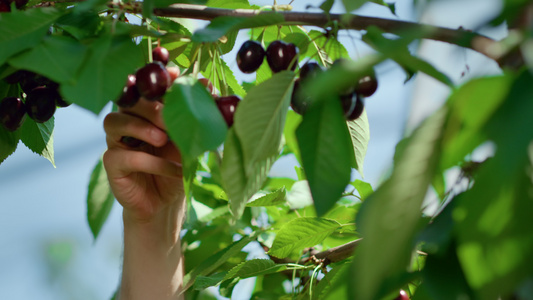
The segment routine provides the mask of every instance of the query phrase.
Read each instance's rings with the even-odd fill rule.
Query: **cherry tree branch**
[[[246,9],[231,9],[213,8],[201,5],[175,4],[165,8],[158,8],[154,9],[154,14],[158,16],[199,19],[202,20],[211,20],[217,17],[225,16],[236,17],[251,17],[260,14],[280,14],[284,17],[286,24],[299,25],[308,25],[326,28],[333,25],[333,21],[338,23],[340,29],[364,30],[371,26],[375,26],[385,32],[389,33],[398,34],[406,31],[415,30],[421,34],[418,38],[429,39],[449,43],[474,50],[494,60],[498,60],[502,54],[493,50],[497,48],[498,42],[490,38],[480,34],[460,28],[458,29],[453,29],[398,20],[353,15],[347,19],[345,15],[337,14],[331,14],[302,12],[282,11],[275,12]]]

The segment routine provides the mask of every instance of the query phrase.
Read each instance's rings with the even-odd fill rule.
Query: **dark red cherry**
[[[373,70],[370,74],[360,78],[355,88],[355,91],[359,94],[364,97],[369,97],[373,95],[376,91],[378,87],[378,82],[374,72]]]
[[[316,78],[316,76],[323,71],[319,64],[315,62],[309,62],[305,64],[300,68],[300,79],[305,80],[309,79]]]
[[[11,11],[10,4],[5,1],[0,0],[0,13],[9,12]]]
[[[171,79],[169,74],[162,63],[157,61],[148,64],[138,70],[135,75],[137,88],[141,96],[150,101],[155,101],[162,98],[166,92],[171,83]]]
[[[290,43],[286,43],[282,41],[278,40],[271,43],[266,50],[266,55],[267,61],[272,71],[272,72],[276,73],[281,71],[290,69],[294,71],[298,62],[298,48],[294,44]]]
[[[169,52],[166,48],[162,47],[157,47],[152,50],[152,57],[153,61],[157,61],[162,63],[162,64],[166,66],[168,64],[169,58]]]
[[[345,114],[347,120],[351,121],[355,120],[361,116],[363,112],[365,106],[364,101],[364,97],[363,97],[356,93],[353,93],[352,100],[354,104],[349,114]]]
[[[10,131],[14,131],[18,129],[22,124],[25,118],[26,114],[26,109],[24,104],[20,98],[12,97],[5,97],[0,103],[0,122],[6,129]]]
[[[129,74],[127,80],[125,87],[124,85],[123,91],[120,97],[116,102],[116,104],[120,107],[127,108],[132,107],[137,103],[140,98],[140,94],[136,85],[136,79],[135,75]]]
[[[31,72],[24,70],[17,70],[17,71],[4,78],[4,81],[9,84],[15,84],[20,82],[27,76],[33,76]]]
[[[56,109],[56,100],[61,97],[56,90],[45,87],[38,87],[28,93],[26,99],[25,103],[28,115],[31,118],[36,122],[41,123],[48,121],[54,114]]]
[[[305,113],[308,108],[310,104],[310,100],[308,96],[307,96],[302,92],[300,82],[301,78],[299,78],[295,81],[290,104],[292,109],[297,113],[301,115]]]
[[[265,51],[260,43],[252,40],[249,40],[243,43],[237,54],[236,60],[239,68],[243,73],[252,73],[256,71],[260,67],[263,62],[265,55]]]
[[[232,127],[234,120],[234,115],[237,107],[241,99],[239,96],[233,95],[229,95],[231,96],[227,96],[219,97],[215,98],[215,101],[219,110],[224,118],[228,127]]]

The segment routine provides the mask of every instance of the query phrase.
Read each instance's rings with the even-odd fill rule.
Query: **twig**
[[[326,28],[333,22],[338,22],[340,28],[358,30],[364,30],[371,26],[376,26],[384,32],[398,34],[407,31],[415,30],[421,33],[419,38],[436,40],[453,44],[474,50],[492,59],[497,60],[500,54],[493,53],[491,50],[498,42],[490,38],[480,34],[460,28],[458,29],[453,29],[398,20],[353,15],[347,20],[342,14],[331,14],[284,11],[275,12],[246,9],[232,9],[212,8],[200,5],[179,4],[175,4],[165,8],[158,8],[154,9],[154,14],[160,16],[206,20],[211,20],[217,17],[225,16],[238,17],[251,17],[260,14],[281,14],[284,18],[286,24],[299,25],[308,25]]]

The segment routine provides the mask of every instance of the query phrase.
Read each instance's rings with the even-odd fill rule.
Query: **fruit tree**
[[[352,12],[369,2],[395,13],[395,4],[380,0],[325,0],[310,4],[312,11],[296,12],[288,3],[259,6],[245,0],[131,1],[84,0],[38,1],[0,0],[0,163],[24,145],[53,163],[52,135],[55,111],[74,104],[98,115],[110,101],[115,109],[134,106],[139,100],[164,102],[163,116],[171,139],[181,151],[188,208],[182,239],[186,265],[183,293],[192,300],[203,296],[206,289],[214,286],[221,295],[230,297],[238,281],[255,276],[253,299],[301,298],[308,299],[533,299],[533,14],[533,5],[527,0],[503,0],[499,15],[487,18],[482,27],[507,26],[507,37],[498,41],[464,28],[445,28],[399,20],[360,16]],[[382,183],[374,187],[362,180],[352,180],[355,172],[362,174],[371,129],[365,107],[377,90],[389,84],[379,80],[374,67],[391,60],[405,71],[407,81],[421,73],[451,90],[446,102],[396,145],[392,169]],[[435,40],[480,53],[500,65],[500,74],[474,77],[459,84],[412,51],[420,40]],[[114,202],[100,161],[92,173],[88,195],[88,224],[96,239]],[[373,50],[369,55],[350,57],[340,37],[353,34]],[[287,156],[295,159],[297,178],[274,177],[270,171],[275,162]],[[248,259],[244,247],[252,244],[261,249],[261,258]],[[482,159],[474,159],[474,150],[491,144],[493,151]],[[427,195],[437,199],[438,209],[430,213],[423,208]],[[121,140],[133,148],[144,143],[129,136]],[[331,14],[332,5],[341,5],[348,14]],[[206,25],[191,29],[189,20],[204,20]],[[237,80],[243,73],[254,78],[251,82]],[[226,53],[236,50],[230,64]],[[453,179],[450,170],[460,170]]]

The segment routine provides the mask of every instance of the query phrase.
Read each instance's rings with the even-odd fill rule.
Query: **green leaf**
[[[53,142],[54,120],[54,116],[50,120],[44,123],[37,123],[27,117],[20,130],[20,136],[21,140],[29,149],[35,153],[40,155],[49,160],[55,168],[54,153]]]
[[[268,274],[275,273],[287,270],[287,264],[277,264],[273,261],[269,259],[253,259],[241,263],[233,268],[228,272],[224,278],[224,280],[232,279],[237,277],[242,279],[252,277]]]
[[[241,252],[242,248],[255,239],[257,235],[255,232],[250,235],[244,237],[225,248],[219,251],[211,256],[205,260],[198,266],[185,275],[183,279],[183,293],[192,286],[197,276],[204,276],[208,275],[214,271],[223,264],[230,258],[235,255]]]
[[[347,125],[345,121],[339,99],[333,96],[316,106],[311,106],[304,116],[302,122],[296,130],[296,134],[302,158],[303,167],[312,193],[317,215],[323,215],[339,200],[350,180],[351,172],[350,166],[352,151]]]
[[[388,279],[397,277],[404,273],[409,263],[413,249],[413,242],[421,217],[421,206],[438,165],[438,161],[444,124],[447,114],[445,106],[423,122],[406,142],[405,150],[401,154],[389,179],[364,202],[357,215],[356,223],[364,241],[357,250],[352,269],[354,276],[354,284],[350,286],[353,296],[359,299],[376,299],[381,293],[382,284]]]
[[[90,45],[89,52],[83,65],[82,64],[78,77],[67,84],[62,84],[60,88],[62,95],[70,101],[98,114],[108,102],[118,98],[124,86],[128,74],[134,73],[135,69],[143,63],[143,57],[140,48],[127,36],[102,36],[96,40]]]
[[[202,290],[212,286],[216,286],[222,282],[227,272],[221,272],[208,276],[198,276],[196,279],[194,283],[194,287],[192,287],[196,290]]]
[[[252,17],[243,18],[243,17],[224,16],[213,19],[207,27],[195,32],[192,37],[192,41],[198,43],[215,42],[228,32],[246,28],[262,27],[266,26],[279,24],[284,22],[284,18],[281,14],[273,13],[267,14],[259,14]]]
[[[221,171],[224,189],[228,197],[231,210],[235,218],[237,218],[241,216],[247,201],[251,197],[253,193],[247,192],[248,178],[245,173],[241,145],[237,137],[233,128],[231,128],[228,132],[224,146],[224,150],[223,159],[221,165]]]
[[[6,130],[3,126],[0,126],[0,164],[16,150],[20,139],[19,134],[20,131],[10,132]]]
[[[495,143],[496,154],[480,166],[472,188],[464,193],[458,201],[453,212],[454,230],[458,243],[457,252],[460,262],[469,284],[479,299],[487,299],[497,295],[510,295],[517,289],[519,284],[532,275],[531,268],[533,264],[533,222],[531,215],[533,208],[533,197],[531,193],[533,175],[532,171],[533,161],[533,120],[528,113],[533,109],[533,104],[530,100],[533,96],[533,89],[530,83],[533,77],[528,70],[524,70],[514,82],[505,100],[484,128],[485,135]]]
[[[183,156],[189,158],[194,158],[209,150],[214,150],[221,145],[225,138],[227,131],[227,126],[212,97],[201,83],[197,82],[193,84],[189,78],[180,78],[165,95],[165,106],[163,110],[163,118],[168,129],[168,133],[171,139],[175,142]]]
[[[244,159],[245,173],[250,174],[256,162],[261,161],[279,153],[281,140],[283,129],[293,87],[294,73],[286,71],[276,74],[270,79],[251,89],[243,100],[236,109],[234,127],[237,135],[241,143]]]
[[[229,68],[224,60],[220,60],[215,65],[215,75],[213,75],[213,70],[212,61],[211,59],[206,67],[206,70],[201,73],[207,78],[213,81],[216,88],[223,89],[222,87],[226,85],[229,89],[228,94],[234,94],[243,97],[246,93],[235,77],[233,71]]]
[[[61,16],[62,13],[52,8],[36,8],[23,11],[16,10],[9,13],[4,13],[0,15],[0,66],[11,56],[24,50],[29,49],[40,43],[41,39],[45,36],[49,28],[54,21]]]
[[[247,203],[246,206],[249,207],[256,207],[273,206],[277,206],[285,204],[287,202],[286,197],[286,193],[285,188],[281,188],[271,193],[265,195],[257,199]]]
[[[376,27],[372,26],[367,29],[367,33],[363,37],[363,41],[380,53],[393,60],[405,69],[409,73],[422,72],[439,81],[448,86],[453,87],[453,83],[448,76],[438,70],[426,61],[412,55],[409,51],[408,46],[412,40],[411,38],[390,39],[386,38],[381,30]]]
[[[287,200],[289,204],[291,209],[298,209],[313,205],[313,202],[311,192],[309,188],[308,180],[301,180],[294,183],[288,195],[287,196]]]
[[[350,12],[359,8],[368,1],[366,0],[342,0],[343,3],[346,10],[346,12]]]
[[[114,201],[114,196],[111,190],[101,158],[92,172],[89,182],[87,200],[87,217],[88,223],[94,238],[96,239],[112,208]]]
[[[327,237],[341,226],[337,221],[322,218],[308,217],[303,217],[292,220],[281,227],[268,253],[273,256],[280,258],[284,258],[301,249],[314,246],[322,242]]]
[[[308,34],[309,38],[312,43],[311,47],[309,47],[309,51],[305,55],[315,58],[317,54],[322,61],[323,66],[325,61],[331,63],[337,59],[342,58],[348,58],[350,57],[345,47],[337,39],[333,38],[329,38],[322,32],[315,30],[311,30]]]
[[[455,243],[453,243],[446,252],[441,255],[428,255],[426,259],[422,273],[423,284],[431,297],[431,299],[439,300],[458,299],[463,297],[467,297],[470,299],[475,299],[475,298],[467,282],[463,271],[460,265],[455,247]],[[441,278],[448,278],[444,284]]]
[[[355,181],[351,182],[351,186],[352,185],[355,187],[359,194],[362,200],[364,200],[366,199],[374,192],[372,187],[369,183],[356,179]]]
[[[288,110],[286,121],[284,128],[284,138],[285,144],[289,152],[293,153],[300,166],[301,164],[301,156],[300,151],[298,147],[298,144],[295,133],[296,129],[302,121],[302,117],[298,114],[292,110]]]
[[[450,108],[450,115],[445,133],[444,150],[441,165],[441,169],[446,169],[455,165],[462,161],[466,155],[470,153],[487,138],[482,129],[496,112],[500,106],[505,100],[512,83],[512,75],[506,74],[504,75],[474,79],[462,86],[451,95],[447,104]]]
[[[329,271],[325,275],[320,281],[317,285],[315,290],[313,291],[313,295],[312,299],[349,299],[348,290],[347,284],[351,281],[349,275],[350,263],[344,263],[334,267]]]
[[[221,169],[223,176],[224,186],[230,200],[230,206],[235,219],[240,217],[249,198],[260,189],[268,175],[269,170],[279,153],[282,133],[293,84],[294,72],[280,72],[262,84],[251,89],[245,98],[240,103],[236,110],[234,124],[226,139]]]
[[[355,120],[347,122],[355,159],[353,166],[364,178],[363,167],[364,159],[366,155],[368,145],[370,138],[370,132],[368,119],[367,114],[365,109],[360,117]]]
[[[44,39],[43,42],[30,50],[16,56],[9,60],[9,64],[18,68],[32,71],[47,77],[59,83],[65,83],[74,80],[77,72],[84,59],[87,49],[84,45],[71,38],[62,36],[51,36]]]
[[[329,13],[334,3],[334,0],[326,0],[319,6],[325,13]]]

